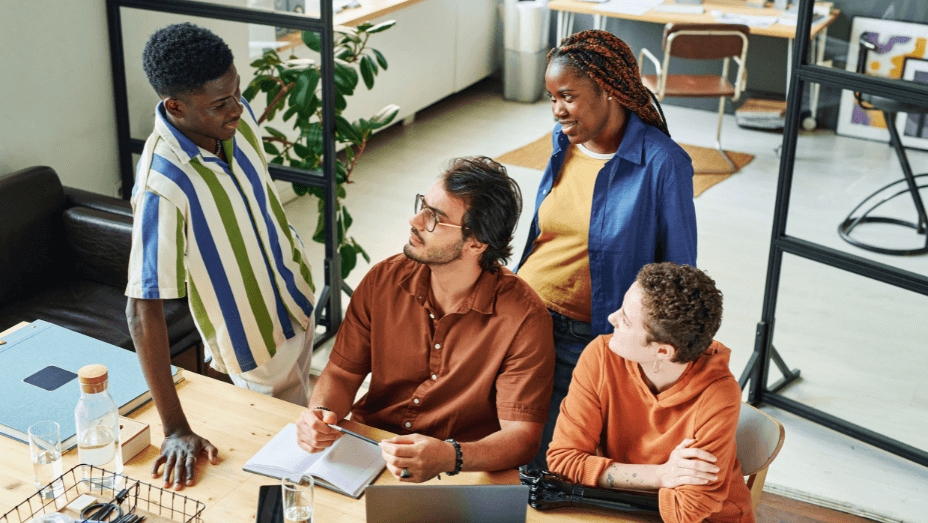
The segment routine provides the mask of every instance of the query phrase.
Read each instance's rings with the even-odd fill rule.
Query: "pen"
[[[330,424],[326,424],[330,427],[338,431],[343,433],[373,444],[379,446],[379,442],[356,433],[336,425]]]

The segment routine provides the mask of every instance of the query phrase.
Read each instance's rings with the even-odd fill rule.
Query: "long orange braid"
[[[580,70],[588,76],[608,94],[617,100],[625,107],[638,115],[642,121],[659,129],[669,136],[670,134],[659,103],[654,95],[642,84],[637,62],[630,48],[619,38],[608,32],[596,30],[587,30],[569,36],[560,41],[560,46],[550,51],[547,58],[549,64],[556,61]]]

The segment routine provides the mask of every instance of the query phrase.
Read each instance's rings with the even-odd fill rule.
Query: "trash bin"
[[[549,19],[549,11],[544,0],[521,1],[513,0],[504,0],[504,72],[503,77],[504,99],[514,101],[529,103],[537,101],[544,91],[544,75],[548,49]]]

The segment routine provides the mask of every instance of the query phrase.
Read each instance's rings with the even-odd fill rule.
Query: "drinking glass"
[[[59,423],[52,421],[42,421],[31,425],[28,429],[28,439],[30,447],[30,453],[34,475],[34,483],[37,491],[41,493],[41,498],[52,499],[63,493],[63,484],[59,478],[62,474],[60,430]],[[48,485],[54,481],[53,485]]]
[[[282,484],[283,508],[284,518],[286,523],[312,523],[313,517],[313,497],[314,481],[311,476],[297,474],[293,474],[282,478]]]

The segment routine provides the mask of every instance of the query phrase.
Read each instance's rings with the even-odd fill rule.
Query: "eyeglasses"
[[[437,225],[441,225],[463,229],[463,226],[441,222],[436,214],[425,204],[423,195],[417,193],[415,201],[414,213],[417,215],[424,211],[426,220],[426,230],[429,232],[433,232]]]

